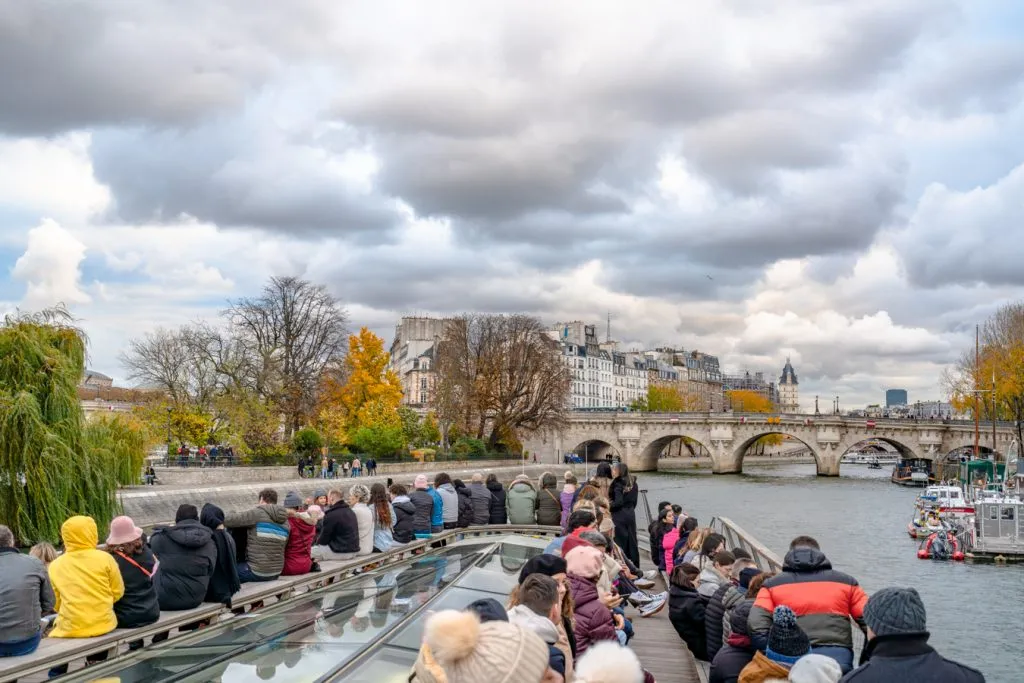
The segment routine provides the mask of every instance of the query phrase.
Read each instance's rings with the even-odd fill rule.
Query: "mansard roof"
[[[779,383],[781,385],[791,384],[792,385],[798,385],[798,381],[797,376],[788,356],[787,360],[781,375]]]

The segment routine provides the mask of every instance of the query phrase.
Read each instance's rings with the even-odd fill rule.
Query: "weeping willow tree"
[[[25,543],[43,540],[58,541],[60,524],[71,515],[82,514],[94,517],[102,530],[119,511],[116,493],[118,485],[137,481],[145,451],[141,433],[125,420],[105,420],[87,424],[77,396],[77,386],[85,370],[87,340],[64,309],[58,308],[35,314],[5,317],[0,330],[0,522],[12,528],[16,538]]]

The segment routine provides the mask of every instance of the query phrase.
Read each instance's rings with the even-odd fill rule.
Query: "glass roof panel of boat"
[[[93,666],[72,677],[78,680],[116,679],[123,683],[150,681],[219,681],[223,683],[339,681],[405,681],[419,647],[425,612],[461,608],[480,598],[491,597],[503,603],[527,560],[543,551],[548,539],[509,535],[467,539],[410,560],[365,573],[202,630],[194,635],[176,638],[104,665]]]

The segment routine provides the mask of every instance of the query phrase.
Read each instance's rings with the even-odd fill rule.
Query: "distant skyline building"
[[[778,384],[779,405],[782,411],[785,412],[798,413],[800,408],[798,378],[788,356]]]
[[[885,394],[886,398],[886,407],[905,406],[908,404],[908,392],[904,389],[888,389]]]

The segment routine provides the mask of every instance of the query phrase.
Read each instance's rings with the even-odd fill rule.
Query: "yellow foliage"
[[[766,397],[756,392],[748,390],[733,390],[727,392],[727,398],[733,411],[740,412],[766,413],[774,411],[774,407],[771,401]]]
[[[392,426],[401,424],[397,411],[402,397],[401,384],[396,374],[388,369],[389,355],[384,349],[384,341],[364,326],[358,333],[349,337],[349,350],[345,362],[345,379],[343,383],[332,377],[325,380],[319,415],[324,431],[338,440],[350,438],[360,426]]]
[[[672,384],[649,384],[648,393],[645,410],[652,412],[683,412],[700,410],[700,400],[698,396],[683,392],[676,386]]]

